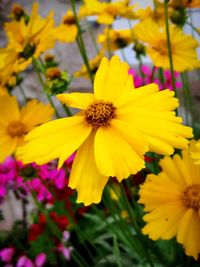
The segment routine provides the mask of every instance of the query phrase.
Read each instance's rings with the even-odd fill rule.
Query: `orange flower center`
[[[85,111],[85,119],[86,123],[96,129],[99,127],[104,127],[108,126],[111,120],[112,119],[116,117],[116,107],[110,102],[106,102],[100,101],[90,105]]]
[[[184,205],[188,208],[193,208],[194,210],[198,210],[200,207],[200,184],[194,184],[186,187],[183,193],[183,197],[182,198]]]
[[[14,121],[10,122],[10,123],[7,128],[7,133],[12,137],[19,137],[25,134],[26,133],[25,129],[25,125],[19,121]]]
[[[160,53],[160,54],[164,56],[168,56],[168,52],[167,41],[163,39],[159,40],[155,46],[152,48],[155,50]],[[173,54],[173,50],[174,50],[171,44],[171,50]]]
[[[47,73],[47,77],[52,80],[60,77],[61,75],[61,71],[57,68],[51,68],[49,69],[48,69]]]
[[[76,21],[74,15],[68,15],[68,16],[64,18],[63,23],[63,24],[68,25],[72,25],[76,23]]]

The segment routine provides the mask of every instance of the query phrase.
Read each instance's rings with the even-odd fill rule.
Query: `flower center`
[[[68,25],[72,25],[76,23],[74,15],[68,15],[68,16],[64,18],[63,23],[63,24]]]
[[[198,210],[200,207],[200,184],[194,184],[186,187],[183,193],[182,199],[184,204],[187,208],[193,208],[194,210]]]
[[[106,102],[100,101],[90,105],[85,111],[85,119],[88,125],[92,126],[95,130],[96,129],[99,127],[105,127],[109,125],[110,120],[116,117],[116,107],[110,102]]]
[[[19,121],[14,121],[10,122],[10,123],[7,128],[7,132],[10,136],[15,137],[19,137],[25,134],[26,133],[25,129],[25,125]]]
[[[168,56],[168,52],[167,41],[163,39],[159,40],[155,46],[152,48],[155,50],[160,53],[160,54],[164,56]],[[173,54],[174,50],[172,44],[171,45],[171,50]]]

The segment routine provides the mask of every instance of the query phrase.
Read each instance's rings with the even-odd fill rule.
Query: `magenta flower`
[[[18,260],[16,266],[17,267],[34,267],[34,265],[32,261],[27,257],[25,256],[21,256]]]
[[[45,264],[46,260],[46,256],[45,253],[41,253],[37,255],[35,259],[35,266],[37,267],[41,267]]]
[[[3,262],[9,263],[12,259],[14,253],[14,249],[12,248],[5,248],[1,250],[0,253],[0,257]]]

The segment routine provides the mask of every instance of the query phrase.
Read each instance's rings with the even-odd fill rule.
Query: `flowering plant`
[[[120,0],[108,3],[96,0],[86,0],[76,5],[74,0],[70,0],[71,6],[57,22],[54,18],[54,12],[50,11],[46,17],[40,17],[38,3],[34,3],[30,14],[22,6],[15,4],[4,27],[7,43],[0,51],[0,206],[2,226],[0,248],[0,265],[8,267],[77,266],[83,267],[92,266],[186,266],[198,266],[200,250],[199,240],[200,228],[200,129],[192,87],[195,81],[200,63],[197,52],[199,45],[199,31],[188,18],[191,14],[191,9],[199,7],[198,1],[154,1],[154,7],[141,8],[127,0]],[[46,54],[48,50],[57,47],[70,49],[76,43],[84,64],[77,70],[72,65],[63,67],[67,59],[59,59],[59,53]],[[26,80],[30,72],[37,75],[35,97],[29,96],[30,90]],[[85,79],[88,92],[75,92],[74,87],[81,77]],[[91,37],[95,52],[94,58],[89,59],[92,53],[86,44],[87,35]],[[124,20],[128,21],[128,27],[123,29],[115,26]],[[191,27],[193,35],[185,33],[185,26]],[[8,226],[9,212],[13,218]],[[144,63],[148,55],[151,64]],[[136,62],[136,67],[129,62]]]

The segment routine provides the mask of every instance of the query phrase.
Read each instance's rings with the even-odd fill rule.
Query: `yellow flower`
[[[191,156],[194,160],[196,165],[197,164],[200,165],[200,139],[197,143],[196,141],[195,149],[194,146],[192,151],[191,149]]]
[[[63,16],[62,22],[56,29],[55,31],[57,39],[61,42],[73,42],[75,41],[77,36],[78,30],[73,12],[70,10],[69,9],[64,17]],[[78,17],[79,19],[79,16]]]
[[[156,9],[153,9],[149,6],[145,8],[142,8],[138,9],[135,13],[136,17],[140,19],[141,20],[147,20],[145,19],[150,18],[156,22],[160,24],[164,24],[165,22],[164,4],[157,1],[155,1],[156,3]],[[172,9],[173,8],[168,8],[169,15],[171,15]]]
[[[19,158],[26,163],[35,161],[38,164],[43,164],[59,157],[58,168],[62,166],[64,162],[73,152],[77,150],[69,180],[69,186],[78,190],[78,197],[77,202],[82,202],[86,205],[93,203],[98,203],[101,199],[102,192],[109,176],[115,177],[120,181],[131,174],[135,174],[145,166],[144,157],[144,153],[149,150],[165,154],[172,154],[174,151],[173,147],[181,148],[186,147],[188,142],[184,137],[192,137],[192,128],[181,125],[182,118],[176,117],[173,111],[178,105],[178,100],[172,97],[174,94],[168,90],[160,91],[156,84],[152,84],[136,89],[133,88],[132,76],[128,74],[129,67],[127,63],[121,62],[117,56],[113,56],[110,62],[105,58],[102,59],[100,66],[96,74],[94,84],[94,94],[90,93],[81,93],[61,94],[57,96],[61,102],[75,108],[83,110],[75,116],[59,119],[42,125],[30,132],[26,137],[27,144],[18,150]]]
[[[197,261],[200,250],[200,171],[200,166],[195,165],[188,150],[184,150],[181,156],[177,154],[173,156],[173,158],[167,156],[159,162],[162,168],[162,172],[157,175],[151,174],[147,176],[147,179],[140,189],[140,198],[139,203],[145,204],[145,211],[149,213],[144,216],[144,221],[148,223],[146,225],[143,229],[143,234],[148,234],[151,239],[156,240],[161,238],[167,240],[176,236],[177,241],[184,246],[186,255],[194,257]]]
[[[38,14],[38,3],[34,3],[31,14],[27,23],[25,20],[15,21],[10,22],[5,24],[5,30],[9,41],[7,49],[10,50],[10,54],[14,56],[16,63],[25,63],[24,68],[31,63],[33,56],[37,58],[43,52],[51,48],[53,48],[56,40],[56,36],[53,17],[53,12],[50,12],[48,16],[43,20]]]
[[[96,72],[102,59],[104,55],[104,50],[101,50],[94,58],[89,61],[89,65],[92,73],[94,75]],[[73,74],[75,75],[73,76],[78,77],[82,77],[86,79],[89,79],[88,71],[86,65],[82,65],[81,69]]]
[[[116,17],[117,16],[126,17],[124,18],[134,19],[135,15],[133,11],[134,6],[133,5],[129,6],[129,0],[125,0],[117,1],[109,3],[104,2],[100,2],[97,0],[84,0],[84,6],[81,7],[80,12],[86,16],[95,15],[97,16],[97,22],[101,24],[112,24]]]
[[[35,100],[28,102],[28,104],[20,109],[18,105],[17,100],[14,96],[0,96],[0,105],[1,109],[0,126],[0,162],[4,161],[6,157],[10,155],[15,152],[16,148],[24,143],[24,139],[25,135],[35,127],[51,119],[53,113],[53,109],[49,105],[45,105]]]
[[[131,43],[133,42],[132,32],[130,29],[126,29],[118,30],[105,28],[104,33],[99,35],[98,38],[98,43],[99,43],[103,45],[103,48],[107,49],[109,45],[109,49],[112,51],[120,49],[126,47]]]
[[[198,0],[173,0],[169,2],[169,6],[170,5],[176,8],[180,7],[191,8],[199,8],[200,6],[200,1]]]
[[[134,27],[134,32],[137,38],[142,41],[146,42],[146,51],[152,60],[155,66],[164,68],[165,69],[169,69],[170,66],[169,61],[167,44],[165,26],[161,27],[152,20],[151,19],[147,19]],[[198,46],[198,42],[189,35],[184,34],[182,30],[177,27],[170,25],[170,34],[172,55],[174,70],[180,72],[187,70],[192,70],[200,66],[200,62],[197,57],[196,49]]]

